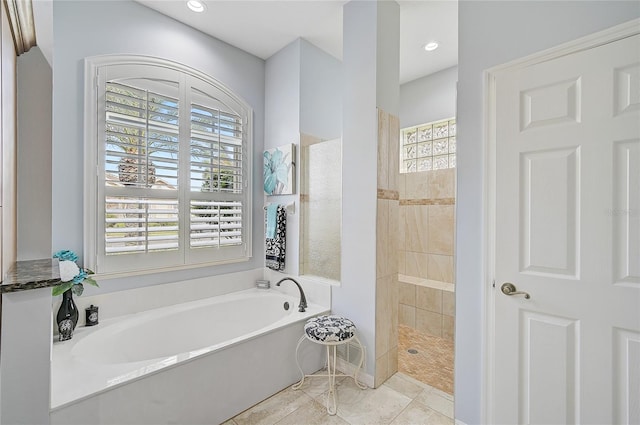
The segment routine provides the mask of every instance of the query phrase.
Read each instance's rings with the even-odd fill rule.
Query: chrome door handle
[[[509,296],[516,295],[524,295],[525,300],[526,299],[531,299],[530,295],[526,292],[522,291],[517,291],[515,285],[509,282],[505,282],[501,287],[501,289],[502,293]]]

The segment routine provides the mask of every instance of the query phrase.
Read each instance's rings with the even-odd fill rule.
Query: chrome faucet
[[[300,297],[299,312],[305,312],[307,307],[307,303],[305,295],[303,290],[300,284],[294,279],[289,277],[285,277],[276,283],[276,286],[280,286],[280,284],[284,281],[289,280],[295,283],[298,288],[300,293]]]

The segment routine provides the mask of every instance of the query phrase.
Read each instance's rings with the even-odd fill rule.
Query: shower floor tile
[[[454,346],[453,342],[442,338],[428,335],[404,325],[399,325],[398,361],[398,371],[451,395],[453,394],[453,380]],[[412,354],[409,350],[417,352]]]

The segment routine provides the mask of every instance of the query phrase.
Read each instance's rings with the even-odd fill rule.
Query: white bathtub
[[[270,290],[251,289],[226,295],[185,303],[102,321],[95,327],[79,327],[71,341],[53,343],[52,357],[51,424],[157,424],[220,423],[299,379],[294,357],[295,346],[307,318],[329,311],[326,307],[311,304],[305,313],[297,312],[298,298]],[[305,370],[314,371],[322,366],[321,351],[311,348],[300,356]],[[285,311],[284,303],[289,303],[289,309]]]

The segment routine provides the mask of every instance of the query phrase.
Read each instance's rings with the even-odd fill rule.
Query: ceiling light
[[[439,45],[437,42],[433,41],[432,41],[424,45],[424,50],[429,51],[433,51],[437,49]]]
[[[190,10],[191,10],[198,13],[203,12],[205,9],[204,3],[198,0],[190,0],[186,3]]]

